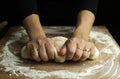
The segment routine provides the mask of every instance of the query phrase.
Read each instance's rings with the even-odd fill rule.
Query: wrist
[[[35,28],[35,27],[31,30],[27,30],[28,35],[30,39],[31,40],[38,39],[36,38],[40,37],[43,38],[41,37],[46,37],[46,36],[43,30],[41,29],[43,28],[38,27],[40,28]]]
[[[74,37],[78,37],[85,40],[89,40],[89,35],[93,25],[95,18],[94,14],[91,12],[87,10],[82,10],[82,11],[78,13],[77,25],[76,26],[75,30],[73,34]]]
[[[30,39],[31,40],[33,40],[39,37],[46,37],[41,25],[39,17],[37,14],[32,14],[28,16],[23,20],[23,25],[27,32]]]
[[[85,26],[80,26],[76,27],[76,28],[73,33],[72,36],[73,37],[75,37],[86,40],[87,42],[89,39],[89,37],[90,29],[89,29]]]

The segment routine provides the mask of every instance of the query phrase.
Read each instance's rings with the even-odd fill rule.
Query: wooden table
[[[120,55],[118,55],[114,58],[116,59],[112,59],[113,55],[112,54],[102,53],[104,51],[100,51],[101,55],[98,59],[91,61],[92,60],[88,60],[84,62],[75,62],[69,61],[62,64],[58,63],[53,62],[55,61],[43,62],[36,62],[29,60],[24,60],[19,56],[19,52],[21,48],[25,43],[22,41],[21,43],[21,40],[19,40],[15,42],[11,44],[10,44],[9,48],[11,52],[16,52],[18,53],[13,53],[13,55],[17,56],[21,61],[25,61],[21,63],[18,64],[21,66],[29,67],[35,70],[42,71],[47,71],[48,73],[57,71],[61,71],[62,74],[62,70],[65,71],[69,71],[65,73],[63,74],[67,76],[64,78],[62,78],[60,74],[60,76],[54,75],[49,76],[45,76],[43,79],[81,79],[79,78],[86,79],[120,79],[120,74],[119,76],[120,70]],[[60,35],[68,37],[72,34],[73,30],[73,27],[58,27],[52,26],[54,27],[44,27],[44,29],[47,34],[47,36],[51,37]],[[18,75],[12,74],[9,72],[5,72],[4,65],[3,67],[1,63],[0,66],[0,79],[33,79],[30,77],[26,77],[22,75]],[[23,28],[19,27],[12,27],[9,31],[3,38],[4,39],[0,40],[0,51],[1,55],[3,53],[2,49],[3,49],[7,41],[11,39],[10,38],[13,32],[18,32],[16,31],[24,30]],[[109,32],[106,28],[105,26],[94,26],[92,30],[93,31],[99,32],[109,36],[112,41],[114,42],[114,47],[115,45],[118,50],[120,48],[113,38]],[[92,67],[97,67],[97,65],[101,66],[103,66],[99,68],[97,72],[94,68],[93,71],[95,70],[95,73],[93,74],[84,76],[87,71],[86,69]],[[106,45],[102,43],[96,42],[96,40],[92,40],[98,49],[100,50],[104,48],[108,45]],[[70,75],[73,75],[71,74],[72,73],[75,74],[81,73],[77,77],[73,78],[73,76],[67,78],[69,74]],[[21,39],[28,40],[27,39],[27,38],[23,36]],[[0,62],[2,61],[2,57],[0,57]],[[81,75],[82,73],[81,72],[85,71],[83,75]],[[56,72],[56,74],[59,74],[61,72]],[[104,43],[105,40],[102,40],[105,38],[101,39]],[[117,50],[113,50],[112,52],[116,51]],[[68,73],[68,72],[72,72],[71,73]],[[40,79],[39,76],[38,78]],[[98,38],[99,40],[99,37]]]

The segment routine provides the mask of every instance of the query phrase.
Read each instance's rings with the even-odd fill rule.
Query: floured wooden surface
[[[0,48],[0,67],[0,79],[42,79],[119,79],[120,77],[120,54],[119,56],[120,51],[119,47],[111,36],[106,28],[104,27],[98,26],[100,27],[94,27],[90,35],[91,40],[95,43],[96,46],[99,50],[101,54],[101,56],[97,59],[93,61],[89,60],[88,60],[84,62],[75,62],[69,61],[62,64],[58,63],[55,63],[55,61],[43,62],[39,62],[39,63],[29,60],[25,60],[21,58],[19,53],[20,53],[21,48],[25,45],[28,39],[27,40],[27,36],[23,28],[12,28],[10,31],[0,42],[1,47]],[[44,28],[44,29],[47,34],[47,36],[51,37],[59,35],[62,36],[70,37],[73,31],[73,28],[71,27],[46,27],[48,28]],[[18,30],[17,31],[17,32],[14,31]]]

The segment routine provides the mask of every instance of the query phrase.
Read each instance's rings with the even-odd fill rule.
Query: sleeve
[[[87,10],[91,11],[94,15],[96,15],[98,4],[99,0],[82,0],[81,9],[82,10]]]
[[[19,1],[18,5],[20,10],[19,9],[20,17],[22,20],[26,17],[31,14],[38,14],[37,4],[37,0],[19,0]]]

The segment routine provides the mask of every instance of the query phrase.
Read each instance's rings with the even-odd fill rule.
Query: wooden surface
[[[99,58],[93,61],[89,60],[88,60],[84,62],[75,62],[69,61],[62,64],[56,63],[53,61],[46,62],[42,62],[38,63],[33,61],[27,60],[25,60],[27,61],[19,64],[30,67],[34,67],[34,69],[42,71],[47,71],[48,73],[53,71],[66,70],[71,71],[69,72],[77,73],[84,69],[88,67],[91,67],[98,64],[103,63],[106,61],[107,61],[110,59],[111,55],[102,54]],[[120,73],[120,71],[118,71],[116,72],[114,67],[113,66],[113,70],[110,71],[112,72],[107,73],[108,69],[109,69],[111,64],[109,62],[112,62],[110,61],[106,64],[104,65],[103,70],[102,70],[99,72],[95,74],[94,75],[81,77],[83,79],[112,79],[117,77],[111,77],[114,72],[116,73]],[[56,35],[60,35],[69,37],[71,35],[73,27],[72,29],[72,27],[66,28],[68,27],[64,28],[60,27],[59,28],[55,27],[47,27],[47,28],[45,27],[44,29],[49,37],[56,36]],[[23,76],[18,76],[14,75],[9,72],[4,72],[4,69],[1,68],[5,68],[1,66],[3,65],[1,65],[0,68],[0,79],[31,79],[31,78]],[[2,53],[2,50],[5,44],[9,39],[9,38],[13,32],[21,30],[21,28],[19,27],[13,27],[15,28],[11,28],[4,38],[1,40],[0,41],[0,53]],[[119,48],[119,47],[115,41],[112,37],[108,30],[107,30],[105,26],[101,26],[95,27],[95,25],[93,29],[99,31],[103,32],[107,35],[109,35],[114,42],[115,45]],[[11,47],[10,50],[14,52],[14,51],[19,52],[21,48],[21,46],[24,46],[22,45],[21,45],[19,41],[16,42],[12,44],[11,43]],[[53,76],[46,77],[42,79],[64,79],[57,76],[51,75]],[[119,66],[117,70],[119,70],[120,68],[120,56],[118,54],[118,58],[117,56],[114,62],[117,63],[119,63],[119,64],[116,65]],[[99,50],[104,47],[104,45],[99,43],[97,43],[94,41],[93,41]],[[57,30],[59,29],[62,28],[62,30],[60,31],[55,31],[57,28]],[[53,31],[49,31],[48,29],[52,29]],[[63,78],[66,79],[71,79],[69,78]],[[54,34],[53,30],[54,31],[56,32]],[[115,74],[115,76],[119,76],[117,75]],[[102,76],[102,75],[105,75],[103,77]],[[106,75],[103,74],[107,74],[106,73],[108,74]],[[120,78],[118,78],[116,79],[120,79]],[[22,58],[21,60],[23,60]],[[75,77],[74,79],[76,79]],[[77,79],[79,79],[78,77]],[[99,78],[100,77],[102,78]]]

